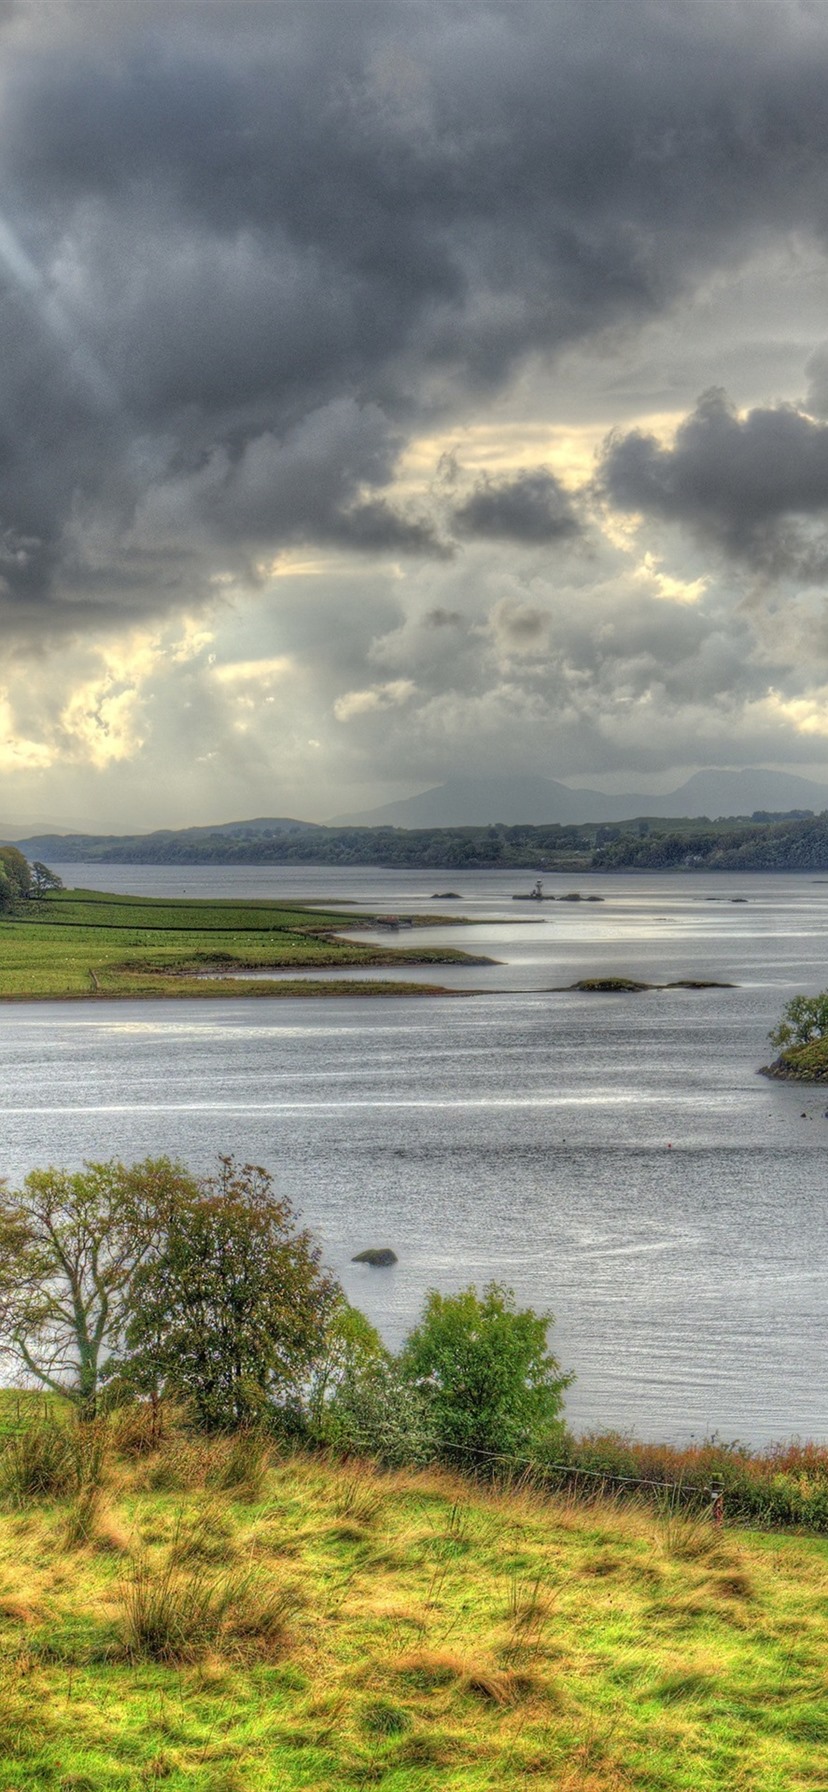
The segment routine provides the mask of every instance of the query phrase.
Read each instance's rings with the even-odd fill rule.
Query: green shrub
[[[785,1005],[782,1019],[769,1035],[772,1045],[780,1051],[803,1047],[828,1035],[828,989],[814,996],[797,995]]]
[[[578,1494],[651,1499],[660,1510],[668,1498],[671,1511],[709,1508],[711,1488],[722,1488],[726,1521],[751,1525],[797,1527],[828,1533],[828,1450],[814,1445],[788,1444],[753,1453],[737,1442],[726,1444],[715,1439],[682,1448],[661,1444],[643,1444],[615,1433],[568,1440],[566,1457],[571,1473],[548,1472],[545,1483]]]
[[[434,1459],[436,1453],[435,1434],[429,1403],[422,1393],[403,1373],[392,1359],[384,1357],[347,1369],[324,1411],[322,1437],[337,1453],[369,1456],[386,1467],[415,1466]]]
[[[406,1379],[421,1389],[427,1401],[438,1453],[450,1464],[494,1469],[498,1457],[535,1459],[560,1434],[563,1393],[571,1380],[548,1350],[547,1335],[553,1316],[517,1308],[512,1290],[491,1282],[480,1297],[473,1286],[448,1297],[433,1291],[427,1298],[422,1319],[407,1341],[400,1362]]]

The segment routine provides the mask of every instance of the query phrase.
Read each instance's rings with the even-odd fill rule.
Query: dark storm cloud
[[[652,435],[635,431],[609,438],[600,474],[602,486],[615,505],[688,526],[735,556],[775,574],[790,572],[817,579],[828,575],[828,535],[810,525],[828,520],[828,427],[791,406],[753,409],[741,418],[719,389],[703,394],[694,412],[680,424],[672,448],[663,448]]]
[[[8,597],[36,601],[111,568],[114,611],[165,602],[165,581],[150,578],[142,593],[117,575],[123,545],[153,517],[189,544],[196,589],[204,552],[311,538],[416,553],[444,552],[426,519],[406,516],[384,497],[405,439],[478,391],[496,389],[524,356],[584,340],[609,325],[650,318],[710,270],[731,264],[771,230],[826,232],[825,173],[828,144],[828,17],[792,1],[681,5],[678,0],[511,0],[510,5],[432,0],[215,0],[209,5],[67,4],[56,11],[21,2],[5,27],[0,147],[5,219],[0,235],[0,533],[9,548],[0,573]],[[555,534],[553,494],[522,482],[483,490],[460,511],[476,532],[547,541]],[[308,456],[306,434],[338,427],[339,459]],[[340,405],[370,425],[341,430]]]
[[[531,544],[546,544],[578,533],[579,525],[571,504],[564,490],[552,474],[542,468],[499,482],[483,480],[466,501],[454,510],[453,525],[463,535],[494,539],[504,539]]]

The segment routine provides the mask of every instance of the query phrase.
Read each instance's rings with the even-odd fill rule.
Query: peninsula
[[[359,940],[358,933],[370,929],[381,918],[342,911],[336,913],[285,902],[148,898],[77,889],[48,893],[0,920],[0,1000],[326,995],[440,994],[433,984],[419,984],[409,975],[417,967],[445,964],[483,964],[492,962],[446,946],[395,949]],[[400,979],[349,979],[350,970],[399,966]],[[456,925],[462,917],[431,914],[415,918],[420,926]],[[330,968],[332,980],[303,978],[302,972]],[[273,979],[248,974],[274,971]]]

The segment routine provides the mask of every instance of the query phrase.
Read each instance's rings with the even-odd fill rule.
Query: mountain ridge
[[[794,774],[774,772],[765,768],[747,768],[739,771],[717,770],[697,772],[675,790],[662,793],[605,793],[590,788],[578,789],[539,775],[493,779],[456,778],[411,797],[355,814],[341,815],[328,822],[328,827],[455,827],[471,825],[615,822],[643,818],[750,815],[759,810],[782,812],[808,808],[817,812],[828,806],[828,786]]]

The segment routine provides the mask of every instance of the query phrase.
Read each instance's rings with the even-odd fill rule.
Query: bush
[[[708,1508],[713,1485],[723,1489],[725,1517],[730,1522],[766,1526],[801,1526],[812,1531],[828,1532],[828,1449],[793,1443],[753,1453],[737,1442],[726,1443],[713,1439],[683,1449],[665,1444],[644,1444],[612,1432],[568,1441],[566,1459],[581,1475],[549,1473],[546,1484],[593,1497],[607,1492],[617,1497],[648,1498],[662,1508],[667,1497],[673,1510]]]
[[[369,1456],[387,1467],[416,1466],[434,1459],[436,1453],[435,1432],[430,1405],[422,1393],[390,1358],[384,1357],[346,1372],[324,1412],[322,1438],[339,1453]]]
[[[493,1466],[496,1456],[533,1459],[560,1436],[563,1393],[573,1377],[562,1373],[556,1359],[547,1350],[547,1332],[553,1316],[516,1308],[513,1292],[492,1282],[480,1298],[473,1286],[451,1296],[429,1294],[422,1319],[407,1341],[401,1359],[403,1374],[425,1394],[438,1452],[451,1465]]]

